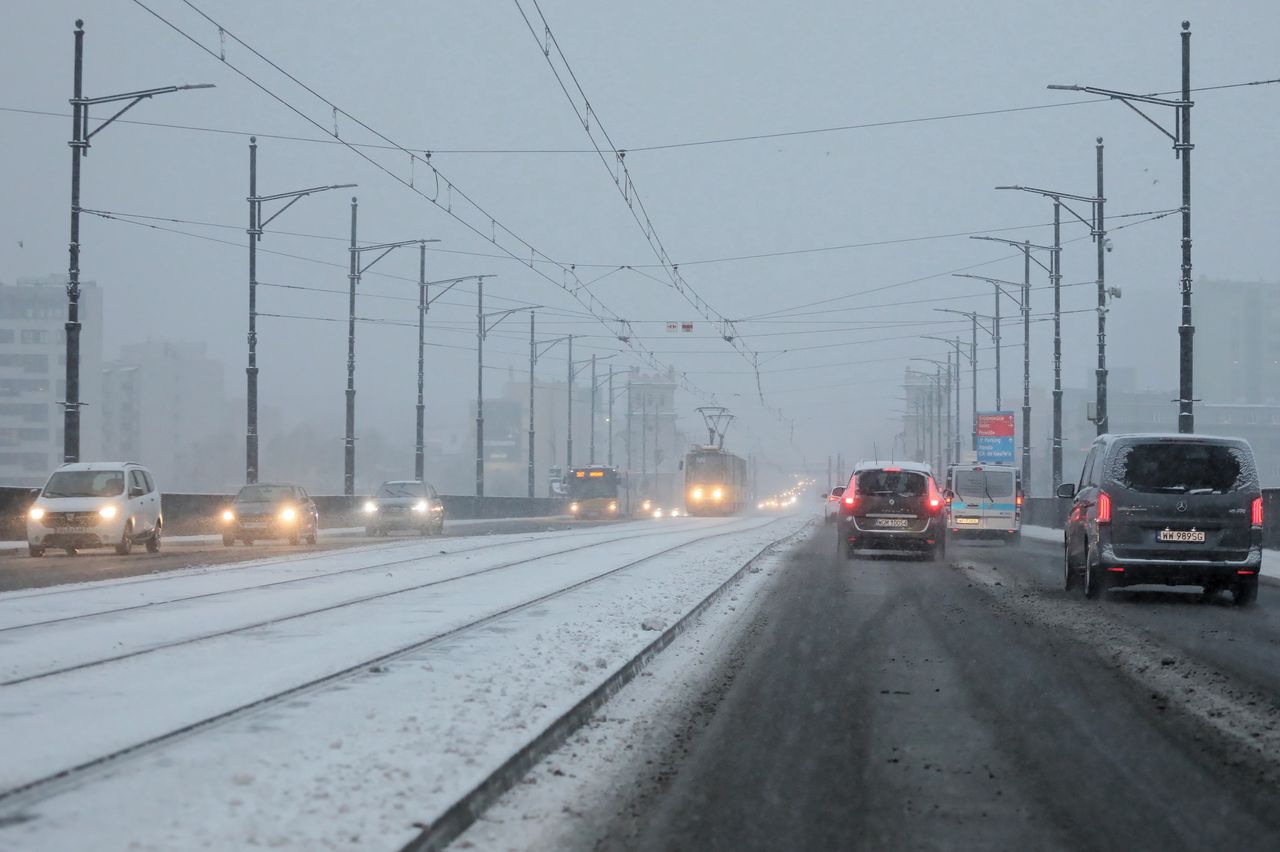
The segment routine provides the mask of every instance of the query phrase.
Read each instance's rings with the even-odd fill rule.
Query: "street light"
[[[1020,242],[1003,238],[987,236],[972,236],[971,239],[978,239],[1000,243],[1022,249],[1024,261],[1024,278],[1022,286],[1023,348],[1023,394],[1022,417],[1022,475],[1025,488],[1031,488],[1031,443],[1030,350],[1030,263],[1034,262],[1051,275],[1053,270],[1031,255],[1032,249],[1053,252],[1052,247],[1036,245],[1024,240]]]
[[[256,137],[249,137],[249,225],[247,231],[249,238],[248,274],[249,278],[248,308],[246,422],[246,461],[245,480],[247,485],[257,483],[259,474],[258,383],[259,370],[256,359],[257,330],[256,291],[257,246],[267,225],[299,200],[310,195],[330,190],[355,187],[356,184],[331,185],[260,196],[257,191],[257,148]],[[267,218],[263,219],[263,203],[285,200],[289,200]]]
[[[1015,190],[1027,192],[1052,199],[1054,214],[1054,240],[1050,275],[1054,293],[1054,379],[1053,402],[1052,481],[1052,492],[1055,493],[1062,480],[1062,406],[1061,359],[1061,210],[1065,209],[1078,220],[1089,226],[1095,240],[1102,241],[1101,222],[1101,207],[1105,200],[1102,196],[1083,196],[1031,187],[1014,186],[997,186],[996,190]],[[1092,204],[1094,221],[1086,220],[1064,203],[1063,198]],[[1105,363],[1104,315],[1099,313],[1100,331],[1099,338],[1100,354],[1100,363]],[[1105,409],[1105,396],[1106,371],[1103,367],[1098,374],[1098,398],[1102,400]]]
[[[349,295],[348,342],[344,456],[344,495],[353,497],[355,486],[355,358],[356,294],[361,275],[392,251],[401,247],[436,241],[418,239],[364,246],[357,246],[357,219],[358,203],[354,196],[351,200],[351,221],[349,255]],[[361,265],[362,252],[381,252],[367,264]]]
[[[947,439],[945,445],[942,440],[942,417],[935,418],[937,435],[936,446],[937,466],[938,472],[943,469],[943,457],[944,447],[948,447],[952,444],[951,425],[950,396],[950,387],[952,380],[952,370],[949,352],[946,364],[935,359],[919,357],[914,357],[908,360],[931,363],[935,365],[937,372],[934,377],[929,377],[927,373],[921,374],[933,380],[935,388],[935,397],[945,398],[947,408],[945,419],[947,430]],[[942,371],[945,365],[946,391],[943,390]],[[942,414],[940,402],[935,402],[938,416]]]
[[[955,369],[954,394],[955,399],[954,422],[952,457],[956,463],[959,463],[961,454],[960,441],[960,424],[961,406],[960,395],[961,391],[960,366],[960,360],[962,353],[960,346],[960,339],[956,337],[950,340],[940,337],[924,335],[922,338],[936,341],[953,348]]]
[[[972,383],[972,449],[976,454],[977,448],[977,423],[978,403],[977,380],[977,331],[979,327],[978,318],[989,320],[994,318],[976,312],[945,308],[934,308],[935,311],[950,313],[966,317],[971,320],[971,340],[969,360],[971,365]],[[988,330],[983,326],[984,331]]]
[[[1181,158],[1182,196],[1182,247],[1181,281],[1182,311],[1179,333],[1179,399],[1178,432],[1194,433],[1193,346],[1194,327],[1192,321],[1191,156],[1191,109],[1194,103],[1191,99],[1190,72],[1190,22],[1183,20],[1181,36],[1181,98],[1177,100],[1080,85],[1049,85],[1048,89],[1091,93],[1120,101],[1138,114],[1172,141],[1175,157]],[[1135,103],[1175,108],[1175,130],[1171,132],[1140,109]],[[1099,149],[1099,196],[1101,196],[1101,153]],[[1099,313],[1101,322],[1103,309],[1101,288]],[[1099,408],[1100,430],[1104,412]],[[1103,256],[1099,249],[1099,264]]]
[[[476,476],[476,497],[484,497],[484,452],[483,447],[484,435],[483,396],[483,343],[489,333],[506,318],[516,313],[527,310],[531,312],[542,306],[535,305],[484,313],[483,308],[483,281],[485,276],[480,276],[477,285],[477,395],[475,472]],[[494,318],[492,322],[488,322],[489,318]]]
[[[534,410],[535,400],[534,389],[535,367],[538,359],[557,344],[569,340],[569,335],[539,342],[535,340],[535,311],[530,311],[530,353],[529,376],[529,413],[528,436],[528,497],[535,497],[535,423]]]
[[[80,284],[80,212],[81,158],[86,156],[92,138],[141,101],[160,95],[188,90],[214,88],[212,83],[174,85],[92,98],[83,97],[83,60],[84,22],[78,18],[75,22],[74,45],[73,96],[70,101],[73,111],[73,136],[69,143],[72,153],[69,256],[67,293],[68,309],[65,331],[65,370],[66,398],[64,402],[64,463],[74,463],[80,461],[80,409],[84,404],[80,398],[80,340],[81,324],[79,318]],[[128,102],[95,129],[89,131],[89,106],[122,101]]]

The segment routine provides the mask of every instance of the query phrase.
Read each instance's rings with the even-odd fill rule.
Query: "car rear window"
[[[1251,455],[1245,449],[1228,445],[1193,442],[1163,441],[1122,445],[1113,456],[1107,470],[1107,479],[1133,491],[1144,493],[1192,494],[1219,494],[1256,488],[1257,476]]]
[[[1006,498],[1014,495],[1014,474],[1008,471],[958,470],[955,473],[954,491],[960,496],[971,497]]]
[[[903,471],[867,470],[857,474],[857,491],[861,494],[899,495],[906,497],[924,496],[928,490],[927,481],[924,475],[917,472]]]

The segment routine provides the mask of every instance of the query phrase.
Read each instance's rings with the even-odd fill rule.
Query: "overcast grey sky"
[[[1047,83],[1080,83],[1146,93],[1179,87],[1179,21],[1192,19],[1193,87],[1279,77],[1280,4],[1187,2],[749,2],[539,0],[599,120],[620,148],[659,235],[690,285],[724,316],[792,315],[738,323],[740,335],[760,356],[765,399],[784,419],[760,407],[751,366],[670,287],[575,115],[514,2],[194,2],[197,7],[312,88],[403,146],[434,151],[430,162],[513,233],[590,280],[625,265],[590,288],[659,356],[741,416],[730,443],[742,451],[763,447],[782,464],[839,451],[855,456],[892,442],[903,368],[912,355],[942,358],[944,347],[912,336],[968,334],[931,307],[990,310],[990,287],[946,275],[958,269],[1020,279],[1021,261],[998,246],[955,237],[712,263],[698,261],[997,229],[1006,237],[1049,242],[1050,203],[992,187],[1016,182],[1089,195],[1094,188],[1094,137],[1106,138],[1108,216],[1177,207],[1180,173],[1167,140],[1123,106],[1044,89]],[[589,335],[575,354],[626,350],[565,293],[495,247],[341,145],[266,138],[270,134],[323,139],[323,134],[129,0],[13,0],[5,5],[0,50],[5,59],[0,279],[66,270],[69,121],[11,110],[66,112],[70,92],[73,20],[87,21],[85,92],[91,96],[179,82],[214,82],[217,89],[159,97],[130,112],[131,119],[236,131],[224,134],[119,124],[97,137],[85,164],[84,207],[234,226],[168,225],[234,246],[86,216],[82,273],[105,289],[107,354],[128,340],[169,337],[203,340],[228,367],[229,386],[243,394],[246,268],[247,133],[260,133],[260,192],[358,181],[362,240],[442,239],[429,256],[429,279],[493,272],[491,307],[546,304],[541,331]],[[1274,279],[1278,198],[1272,181],[1280,85],[1197,93],[1194,122],[1195,277]],[[1111,314],[1111,362],[1138,368],[1142,385],[1163,390],[1176,385],[1179,219],[1175,216],[1113,232],[1107,279],[1125,290]],[[318,418],[341,436],[346,326],[265,318],[261,325],[262,393],[286,423]],[[260,247],[314,259],[261,255],[261,281],[345,289],[347,194],[333,193],[306,199],[278,220],[278,229],[333,239],[268,234]],[[361,422],[411,443],[415,333],[409,328],[364,326],[359,341]],[[462,429],[473,382],[474,290],[468,285],[433,308],[431,340],[452,347],[432,350],[429,416]],[[330,129],[331,110],[227,37],[225,58]],[[342,295],[264,288],[259,310],[339,318],[346,314]],[[1068,316],[1065,384],[1091,384],[1094,316]],[[649,146],[1046,105],[1050,108],[747,141],[645,150]],[[143,2],[217,53],[219,32],[181,0]],[[526,368],[522,325],[489,342],[490,363]],[[1064,251],[1064,284],[1092,281],[1094,250],[1085,238]],[[413,322],[412,303],[364,297],[360,314]],[[1050,383],[1048,325],[1035,327],[1033,383]],[[365,294],[415,296],[410,281],[370,275]],[[376,271],[413,279],[415,251],[383,259]],[[395,174],[410,177],[406,154],[368,151]],[[1091,286],[1064,290],[1067,311],[1091,306]],[[351,142],[374,140],[342,116],[337,131]],[[670,321],[697,321],[693,335],[666,333]],[[1005,376],[1006,399],[1016,399],[1016,364]],[[478,227],[486,222],[455,199],[455,210]],[[563,373],[548,356],[546,376]],[[1051,305],[1042,289],[1033,310]]]

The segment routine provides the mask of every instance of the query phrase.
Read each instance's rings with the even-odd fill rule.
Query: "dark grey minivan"
[[[1062,484],[1057,496],[1074,499],[1064,529],[1064,586],[1069,590],[1080,582],[1087,598],[1095,598],[1108,588],[1141,584],[1202,585],[1207,595],[1230,589],[1238,606],[1256,599],[1261,562],[1262,498],[1253,453],[1248,443],[1241,439],[1191,434],[1100,435],[1092,445],[1078,484]]]

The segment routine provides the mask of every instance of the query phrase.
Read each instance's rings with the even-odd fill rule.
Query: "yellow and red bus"
[[[567,490],[570,514],[576,518],[610,519],[620,517],[619,486],[620,482],[617,468],[600,465],[589,466],[570,469]]]

